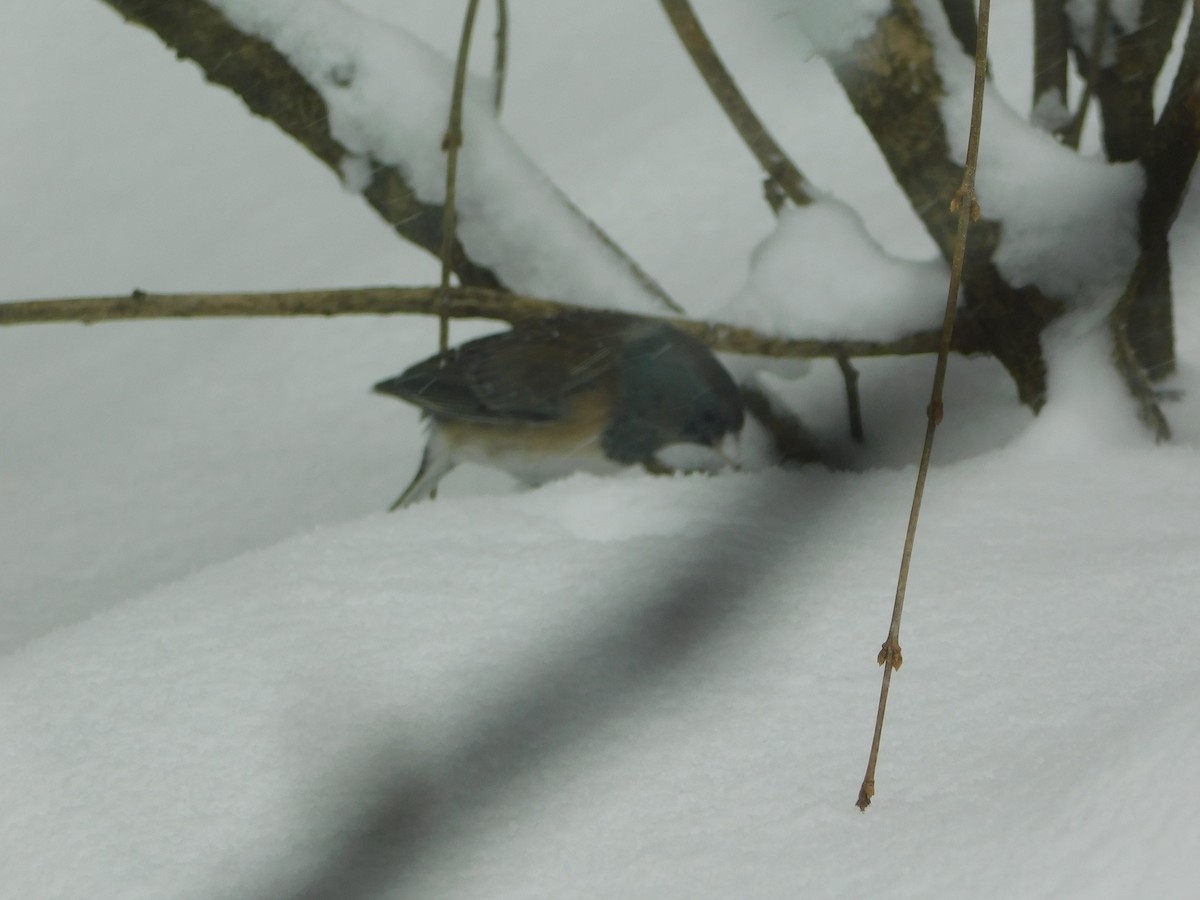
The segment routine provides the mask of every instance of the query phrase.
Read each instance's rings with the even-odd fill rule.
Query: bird
[[[517,320],[510,330],[472,340],[431,357],[374,386],[374,392],[399,398],[420,408],[428,425],[428,438],[418,470],[391,510],[428,498],[444,476],[462,462],[474,462],[502,470],[533,487],[578,471],[609,473],[637,464],[655,473],[736,465],[737,442],[745,417],[741,394],[732,377],[704,344],[670,324],[609,311],[576,311]]]

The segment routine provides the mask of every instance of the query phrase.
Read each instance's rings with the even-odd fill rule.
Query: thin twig
[[[797,207],[812,203],[804,177],[771,135],[738,88],[703,29],[688,0],[659,0],[685,49],[728,118],[767,174],[767,198],[774,209],[775,205],[771,200],[773,188],[777,185]]]
[[[846,392],[850,435],[855,442],[861,445],[864,441],[864,432],[861,411],[861,404],[858,384],[859,380],[859,373],[851,363],[849,357],[845,355],[837,356],[837,362],[844,379]]]
[[[875,775],[892,672],[903,664],[899,635],[908,576],[924,490],[930,462],[936,429],[943,416],[943,392],[966,250],[966,241],[971,222],[980,215],[975,192],[975,175],[978,159],[987,63],[987,46],[990,9],[990,0],[979,0],[978,31],[971,122],[962,182],[952,206],[958,217],[958,228],[943,326],[939,347],[930,403],[927,412],[927,426],[902,557],[890,628],[877,659],[884,668],[874,733],[867,767],[857,801],[858,808],[865,811],[875,791]]]
[[[498,115],[502,107],[507,70],[508,38],[508,10],[506,0],[497,0],[497,21],[495,35],[496,44],[495,51],[493,80],[494,88],[494,109]]]
[[[1097,4],[1093,26],[1092,45],[1088,62],[1086,82],[1079,103],[1078,111],[1061,135],[1063,144],[1074,149],[1078,149],[1087,112],[1095,93],[1101,70],[1101,56],[1105,47],[1110,8],[1110,0],[1097,0]]]
[[[480,318],[511,322],[587,309],[581,306],[490,289],[458,286],[450,289],[444,301],[441,289],[436,287],[385,287],[319,291],[218,294],[155,294],[139,291],[123,296],[20,301],[0,304],[0,326],[73,322],[87,324],[114,321],[225,317],[272,317],[405,314],[430,315],[444,314],[452,318]],[[749,328],[670,317],[640,316],[648,321],[667,323],[691,334],[716,351],[769,357],[814,358],[907,356],[938,352],[940,332],[931,329],[889,341],[797,339],[763,335]],[[978,348],[961,343],[953,349],[961,353],[978,352]]]
[[[478,6],[478,0],[468,0],[457,58],[448,127],[443,140],[442,149],[447,155],[446,184],[444,208],[441,279],[440,284],[444,304],[448,302],[451,271],[451,253],[455,241],[457,224],[456,201],[456,184],[458,152],[463,143],[462,110],[471,35]],[[439,352],[446,353],[449,342],[449,316],[443,313],[439,318]]]

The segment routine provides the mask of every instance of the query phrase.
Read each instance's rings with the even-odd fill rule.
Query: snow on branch
[[[364,197],[400,235],[437,256],[441,250],[445,161],[441,148],[453,77],[453,63],[404,31],[367,18],[338,3],[317,1],[300,4],[278,0],[102,0],[130,21],[146,27],[181,56],[197,62],[209,80],[235,91],[254,113],[272,121],[307,148]],[[644,311],[674,307],[664,291],[565,197],[520,150],[497,123],[492,93],[468,90],[464,113],[471,141],[463,147],[459,180],[459,227],[451,266],[462,284],[577,298],[581,304]]]

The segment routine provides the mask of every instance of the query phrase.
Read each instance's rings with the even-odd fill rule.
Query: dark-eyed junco
[[[578,471],[606,472],[638,463],[655,472],[691,468],[710,468],[728,456],[745,421],[740,392],[729,374],[703,344],[673,327],[609,312],[577,312],[521,321],[509,331],[474,340],[416,364],[399,375],[374,385],[375,392],[393,395],[420,407],[429,421],[429,437],[419,469],[392,509],[428,497],[440,479],[461,462],[475,462],[500,469],[533,486]]]

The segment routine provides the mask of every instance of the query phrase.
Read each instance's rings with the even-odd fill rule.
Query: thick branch
[[[383,287],[323,291],[217,294],[150,294],[138,290],[127,296],[24,301],[0,304],[0,326],[60,322],[98,323],[103,321],[216,317],[267,317],[406,314],[437,315],[443,310],[438,287]],[[666,317],[641,316],[649,320],[668,323],[695,336],[716,351],[770,357],[824,358],[914,355],[937,352],[940,332],[931,330],[888,341],[792,339],[764,335],[744,327]],[[449,317],[493,319],[510,322],[586,309],[575,305],[477,287],[452,288],[445,309]],[[981,350],[964,338],[956,341],[953,350],[966,354]]]
[[[769,198],[781,190],[797,207],[811,203],[804,177],[777,143],[749,104],[724,65],[687,0],[659,0],[678,36],[718,103],[768,176],[767,194]]]
[[[1154,88],[1169,50],[1181,16],[1184,0],[1143,0],[1138,28],[1131,32],[1115,35],[1115,60],[1110,62],[1106,53],[1101,60],[1094,88],[1103,119],[1102,133],[1106,155],[1111,161],[1132,161],[1142,156],[1154,128]],[[1081,73],[1089,72],[1093,64],[1091,47],[1081,45],[1077,42],[1074,48]],[[1113,46],[1116,19],[1110,17],[1108,46]]]
[[[952,160],[939,104],[944,93],[933,46],[912,0],[892,0],[890,11],[879,19],[875,32],[846,51],[829,55],[829,60],[850,101],[870,131],[913,208],[947,260],[952,260],[959,220],[950,207],[963,178],[963,168]],[[971,340],[997,357],[1013,376],[1022,400],[1036,409],[1045,401],[1046,373],[1040,337],[1046,325],[1061,313],[1061,306],[1032,286],[1015,288],[1007,283],[991,261],[1000,237],[1000,223],[983,218],[972,226],[964,270],[966,316],[960,327],[977,333]]]

